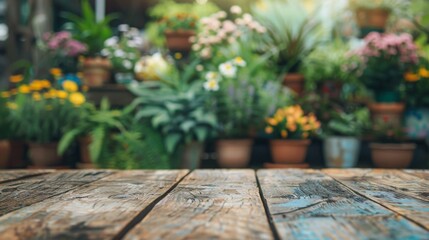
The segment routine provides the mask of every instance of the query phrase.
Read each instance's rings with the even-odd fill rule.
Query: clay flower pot
[[[304,91],[304,79],[305,81],[304,75],[303,75],[299,73],[289,73],[284,76],[283,85],[289,88],[299,95]]]
[[[102,86],[106,83],[109,82],[111,73],[110,71],[112,67],[110,60],[100,56],[95,57],[88,57],[83,60],[82,64],[83,80],[84,84],[90,87],[98,87]]]
[[[57,149],[58,143],[48,143],[44,144],[36,143],[29,143],[29,154],[34,167],[44,167],[57,166],[61,164],[61,159],[57,152]]]
[[[223,168],[244,168],[248,166],[250,159],[251,149],[253,142],[251,139],[238,139],[234,140],[217,140],[217,157],[219,166]]]
[[[10,144],[8,140],[0,140],[0,169],[4,169],[9,167],[10,148]]]
[[[356,16],[357,22],[360,28],[368,28],[385,29],[387,24],[388,19],[390,15],[390,11],[388,9],[378,8],[373,9],[365,8],[358,8],[356,11]]]
[[[308,147],[312,141],[307,139],[305,140],[270,140],[270,146],[272,157],[274,163],[287,164],[299,164],[304,162],[307,152]]]
[[[192,43],[190,41],[190,37],[195,36],[195,32],[191,30],[180,30],[174,31],[170,30],[166,30],[165,32],[166,42],[167,48],[172,52],[188,52],[190,51],[192,47]]]
[[[14,140],[10,140],[9,142],[10,146],[9,165],[10,168],[21,168],[26,167],[25,157],[26,153],[26,144],[24,141]]]
[[[378,121],[383,122],[390,123],[396,126],[400,126],[402,118],[405,108],[405,104],[403,103],[370,103],[368,107],[371,113],[371,115],[374,121]]]
[[[407,168],[410,164],[413,158],[414,151],[417,145],[412,143],[406,144],[389,144],[373,143],[370,144],[372,160],[375,166],[379,168],[394,168],[398,169]]]
[[[324,156],[327,167],[334,168],[350,168],[355,167],[358,159],[360,147],[361,144],[359,139],[355,137],[350,137],[332,136],[324,139]]]

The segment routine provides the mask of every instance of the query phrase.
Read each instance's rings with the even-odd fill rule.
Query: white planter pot
[[[360,144],[361,146],[360,140],[354,137],[343,137],[333,136],[325,139],[324,142],[324,152],[325,162],[328,167],[333,168],[350,168],[355,167],[358,159],[360,148]]]

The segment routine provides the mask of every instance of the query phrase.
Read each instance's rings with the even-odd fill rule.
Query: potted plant
[[[412,39],[411,35],[405,33],[400,35],[392,34],[381,34],[376,32],[372,32],[365,37],[363,46],[354,52],[361,58],[360,64],[361,72],[360,79],[365,83],[366,87],[374,92],[376,102],[369,105],[373,119],[383,120],[385,117],[399,126],[405,106],[400,100],[400,87],[403,82],[404,74],[417,65],[419,60],[416,47]]]
[[[349,50],[349,46],[340,39],[336,39],[333,43],[319,46],[304,59],[302,63],[302,72],[306,80],[306,90],[315,91],[333,100],[337,100],[341,97],[344,84],[350,83],[354,84],[356,80],[354,69],[349,67],[357,60],[346,55]]]
[[[69,74],[73,74],[78,72],[78,56],[85,54],[87,50],[87,46],[81,42],[73,38],[71,33],[66,31],[61,31],[57,33],[47,33],[43,35],[43,41],[40,41],[40,45],[42,50],[47,53],[49,62],[48,65],[61,70],[61,73]]]
[[[367,108],[360,108],[350,113],[342,112],[337,112],[333,114],[332,118],[326,125],[323,130],[324,140],[324,154],[325,162],[328,167],[341,168],[350,168],[355,167],[358,159],[360,148],[360,140],[358,137],[362,134],[367,127],[370,121],[369,118],[369,112]]]
[[[405,97],[407,108],[405,115],[405,124],[407,129],[407,133],[409,137],[416,139],[426,139],[429,135],[429,61],[423,57],[420,62],[420,66],[416,70],[405,74]]]
[[[71,81],[65,81],[61,87],[63,89],[54,88],[48,80],[34,80],[29,84],[21,83],[17,89],[17,94],[9,101],[11,129],[29,143],[29,155],[35,167],[46,167],[57,166],[61,164],[61,160],[57,153],[57,149],[58,141],[64,132],[68,124],[74,122],[78,119],[78,112],[76,109],[85,102],[85,97],[78,89],[77,85]],[[12,88],[11,92],[15,91]]]
[[[322,37],[322,32],[320,26],[320,20],[317,13],[307,11],[302,2],[297,0],[283,1],[278,0],[272,1],[263,1],[262,7],[254,7],[254,12],[257,18],[267,29],[271,38],[269,45],[278,50],[278,58],[277,62],[281,69],[282,73],[286,73],[283,80],[284,85],[288,87],[298,94],[302,93],[304,89],[304,75],[300,73],[300,68],[303,60],[312,52],[319,42]]]
[[[110,61],[106,57],[102,57],[100,53],[104,46],[105,41],[112,36],[112,33],[109,24],[116,16],[114,15],[108,15],[101,21],[97,22],[96,19],[95,14],[88,0],[82,0],[82,17],[67,12],[62,15],[70,22],[66,25],[72,33],[73,37],[87,46],[87,52],[86,56],[81,58],[81,66],[85,85],[92,87],[98,87],[109,81],[111,65]]]
[[[167,16],[162,19],[159,24],[165,35],[167,48],[172,52],[189,52],[192,46],[191,37],[194,37],[198,18],[194,15],[186,13],[179,13],[171,17]]]
[[[369,135],[372,137],[373,141],[370,145],[371,153],[372,160],[374,165],[379,168],[394,168],[398,169],[402,168],[406,168],[410,165],[414,155],[414,151],[416,148],[416,144],[412,143],[409,143],[404,139],[405,133],[404,129],[393,124],[386,119],[385,120],[373,122],[373,127]]]
[[[152,82],[143,82],[138,85],[130,86],[130,90],[138,96],[132,104],[137,107],[136,115],[136,119],[145,122],[150,122],[151,127],[159,132],[163,137],[166,151],[171,158],[176,154],[181,155],[181,162],[180,167],[185,168],[194,169],[199,167],[201,158],[204,148],[204,143],[208,138],[213,136],[217,127],[217,120],[213,111],[208,108],[206,103],[208,94],[203,89],[201,81],[191,81],[195,75],[195,64],[191,64],[183,69],[173,68],[170,73],[161,77],[160,81]]]
[[[305,115],[303,109],[298,105],[291,106],[280,108],[275,112],[275,114],[266,120],[265,132],[270,135],[273,139],[270,140],[270,145],[273,162],[277,164],[302,164],[305,160],[307,149],[311,142],[308,138],[312,135],[320,128],[321,124],[312,113]]]
[[[365,36],[369,33],[375,31],[380,32],[384,32],[385,29],[392,11],[396,11],[396,9],[400,9],[406,7],[404,1],[398,0],[383,0],[379,1],[365,0],[351,0],[350,3],[350,8],[354,10],[357,23],[361,30],[361,36]]]
[[[109,58],[112,64],[115,75],[115,79],[117,83],[122,84],[129,84],[134,78],[134,68],[136,63],[140,58],[140,52],[138,47],[141,47],[143,41],[139,33],[138,29],[134,28],[130,28],[126,25],[120,25],[119,29],[121,34],[120,37],[115,36],[110,38],[106,40],[104,49],[101,51],[101,55],[105,56]]]
[[[126,114],[129,112],[129,108],[122,110],[114,110],[110,109],[110,105],[107,99],[103,98],[100,104],[100,108],[96,109],[94,105],[88,104],[83,107],[81,112],[77,121],[69,124],[68,129],[59,141],[58,150],[59,155],[62,155],[77,138],[80,146],[81,166],[83,167],[87,166],[92,166],[92,164],[98,164],[102,155],[102,151],[106,149],[107,142],[111,138],[111,134],[116,132],[127,133],[125,118]]]

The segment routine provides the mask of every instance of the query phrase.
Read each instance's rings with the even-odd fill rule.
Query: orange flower
[[[271,134],[273,132],[273,128],[271,127],[266,127],[265,130],[266,135],[267,134]]]
[[[11,96],[11,94],[9,92],[5,91],[3,92],[1,92],[1,97],[3,98],[7,98]]]
[[[50,71],[51,75],[55,76],[53,77],[58,77],[62,75],[62,70],[59,68],[51,68]]]
[[[27,85],[21,85],[18,89],[19,92],[25,94],[29,93],[30,91],[30,87]]]
[[[23,75],[12,75],[9,79],[10,82],[13,83],[17,83],[21,82],[24,78]]]
[[[419,72],[420,76],[425,78],[429,78],[429,70],[423,67],[422,66],[419,70]]]
[[[282,130],[281,133],[282,138],[286,138],[287,136],[288,135],[286,130]]]
[[[415,82],[419,80],[420,80],[420,76],[419,75],[414,73],[409,72],[405,74],[404,77],[406,81],[411,82]]]

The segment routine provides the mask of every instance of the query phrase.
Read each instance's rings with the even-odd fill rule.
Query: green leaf
[[[143,108],[139,111],[138,111],[135,117],[135,119],[140,120],[143,118],[152,117],[155,115],[166,114],[165,110],[163,108],[155,106],[148,106]]]
[[[181,139],[181,134],[177,133],[170,133],[172,134],[168,134],[165,139],[165,143],[166,149],[169,154],[173,153]]]
[[[195,128],[194,129],[195,133],[198,141],[202,142],[206,140],[208,136],[208,129],[204,127],[197,127]]]
[[[168,123],[170,119],[168,115],[169,114],[163,113],[161,114],[160,114],[156,116],[152,119],[152,126],[155,128],[157,128],[162,124]]]
[[[195,122],[191,120],[187,120],[183,122],[180,126],[181,129],[185,132],[189,132],[191,128],[193,128],[195,126]]]
[[[58,153],[59,155],[63,155],[64,153],[75,139],[77,139],[75,138],[81,134],[81,133],[80,129],[76,128],[64,134],[59,143],[58,148]]]
[[[89,147],[90,155],[92,161],[97,162],[98,162],[105,141],[106,133],[104,128],[100,126],[100,127],[95,128],[91,133],[91,139],[92,141]]]

